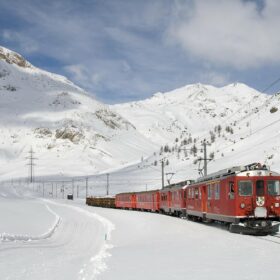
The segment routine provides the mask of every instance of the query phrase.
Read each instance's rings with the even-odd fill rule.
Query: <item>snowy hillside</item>
[[[111,107],[117,111],[132,122],[140,132],[154,142],[163,145],[172,141],[181,134],[186,134],[191,133],[194,137],[204,132],[214,128],[214,126],[225,122],[230,118],[231,122],[236,120],[238,117],[231,117],[236,111],[247,104],[249,105],[240,112],[239,117],[243,116],[247,115],[246,110],[252,110],[262,104],[267,100],[268,96],[260,93],[253,89],[243,84],[232,84],[222,88],[217,88],[212,86],[199,84],[194,84],[166,93],[157,93],[149,99],[137,102],[115,105]]]
[[[203,155],[202,142],[207,140],[207,157],[212,158],[209,164],[209,173],[232,166],[258,161],[271,166],[273,170],[280,171],[280,125],[280,95],[269,96],[258,92],[242,84],[235,84],[220,88],[198,84],[184,87],[165,94],[159,93],[144,101],[108,106],[95,101],[92,97],[64,77],[43,71],[33,66],[18,54],[0,47],[0,158],[1,170],[0,195],[0,271],[3,279],[123,279],[124,275],[133,275],[133,279],[153,279],[156,274],[161,279],[185,279],[187,274],[191,279],[272,279],[278,275],[278,236],[261,238],[231,234],[225,227],[215,224],[203,224],[152,213],[88,207],[84,203],[84,196],[111,194],[127,191],[148,190],[162,187],[161,162],[164,162],[164,183],[198,178],[199,160]],[[21,177],[27,177],[27,158],[31,145],[35,152],[36,162],[35,174],[36,182],[28,185]],[[49,181],[37,177],[49,175]],[[65,198],[70,194],[74,197],[74,201]],[[239,266],[240,270],[234,270],[232,266]],[[72,180],[76,174],[82,177]]]
[[[114,175],[121,178],[133,176],[133,178],[141,178],[142,173],[147,177],[158,178],[156,183],[151,180],[139,182],[139,189],[157,185],[161,186],[160,173],[160,160],[165,159],[165,172],[172,175],[171,183],[188,178],[196,178],[200,175],[198,169],[202,169],[203,164],[199,159],[203,157],[202,143],[205,138],[207,142],[207,156],[213,160],[207,165],[210,173],[230,166],[246,164],[253,162],[264,162],[269,165],[275,170],[280,170],[280,159],[279,155],[280,147],[279,137],[280,127],[280,95],[270,96],[259,92],[243,84],[233,84],[220,88],[206,85],[194,84],[166,93],[158,93],[146,100],[110,106],[127,119],[146,137],[159,146],[158,150],[140,165],[130,167]],[[167,177],[165,183],[167,184]]]
[[[27,158],[31,145],[35,153],[37,175],[56,174],[76,174],[82,175],[95,173],[101,170],[123,165],[149,154],[153,151],[154,145],[139,133],[131,123],[112,111],[107,106],[96,101],[89,95],[64,77],[41,70],[33,66],[18,54],[4,48],[0,46],[0,131],[1,135],[0,148],[0,163],[2,167],[1,173],[7,177],[12,176],[27,176]]]
[[[0,130],[1,134],[0,159],[2,179],[27,176],[28,151],[32,147],[35,152],[36,162],[35,175],[84,176],[107,172],[112,174],[111,180],[112,191],[131,190],[131,181],[135,182],[133,189],[155,188],[161,186],[160,161],[164,159],[166,173],[173,173],[172,180],[166,176],[165,184],[188,178],[198,178],[202,163],[199,159],[203,156],[202,143],[205,138],[207,142],[207,156],[213,160],[209,164],[209,173],[228,166],[246,164],[257,161],[264,162],[276,170],[280,170],[279,144],[280,119],[279,112],[280,104],[279,95],[271,96],[259,92],[243,84],[233,84],[220,88],[199,84],[190,85],[165,93],[157,93],[152,97],[142,101],[108,106],[100,103],[64,77],[41,70],[33,66],[18,54],[0,47]]]

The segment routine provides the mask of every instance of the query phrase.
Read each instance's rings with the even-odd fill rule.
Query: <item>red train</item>
[[[240,166],[227,169],[211,174],[196,181],[186,181],[168,186],[164,189],[145,192],[122,193],[115,196],[115,208],[142,210],[165,213],[177,216],[185,216],[194,220],[207,221],[219,221],[228,224],[230,232],[249,234],[272,234],[278,232],[279,228],[280,212],[280,174],[268,170],[266,166],[258,163],[254,163],[246,166]]]

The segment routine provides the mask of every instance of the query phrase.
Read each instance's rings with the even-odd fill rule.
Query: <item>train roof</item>
[[[205,181],[209,181],[217,179],[219,179],[230,176],[267,176],[271,175],[276,176],[280,176],[280,174],[275,172],[270,171],[268,166],[260,164],[261,163],[253,163],[248,165],[240,166],[235,166],[230,168],[224,169],[219,171],[200,178],[196,180],[196,183],[204,182]]]
[[[101,196],[103,195],[97,196],[92,196],[94,195],[86,197],[89,198],[103,198],[101,199],[108,198],[115,198],[115,195],[107,195]]]
[[[151,190],[143,191],[135,192],[135,194],[149,193],[154,193],[160,191],[159,189],[153,189],[155,190]]]
[[[172,184],[169,185],[164,187],[163,190],[167,190],[174,189],[183,188],[183,189],[185,188],[189,185],[195,182],[195,180],[187,180],[183,181]]]

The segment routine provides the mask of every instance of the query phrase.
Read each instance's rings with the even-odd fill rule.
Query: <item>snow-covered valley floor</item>
[[[0,235],[0,271],[1,279],[48,279],[53,280],[60,279],[98,279],[102,280],[123,279],[129,280],[158,279],[190,279],[194,280],[211,279],[255,279],[274,279],[279,277],[279,244],[255,237],[231,234],[223,227],[201,224],[181,219],[150,213],[88,207],[82,199],[71,202],[64,200],[45,200],[20,195],[11,189],[0,188]],[[15,237],[9,239],[4,236]]]

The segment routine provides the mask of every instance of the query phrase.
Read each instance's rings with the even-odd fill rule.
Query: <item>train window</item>
[[[197,187],[195,189],[195,199],[198,199],[199,195],[199,191]]]
[[[216,183],[215,186],[215,198],[216,200],[220,199],[220,183]]]
[[[234,199],[234,191],[235,193],[234,186],[234,182],[232,181],[230,181],[228,186],[229,188],[229,190],[228,195],[229,199]]]
[[[208,185],[207,187],[208,199],[211,199],[212,195],[212,190],[211,185]]]
[[[239,181],[238,183],[239,195],[242,196],[251,196],[252,194],[252,181]]]
[[[276,196],[280,195],[280,181],[278,180],[272,180],[267,182],[267,186],[268,194],[272,196]]]
[[[264,196],[264,181],[262,180],[257,180],[256,183],[256,195],[259,196]]]

